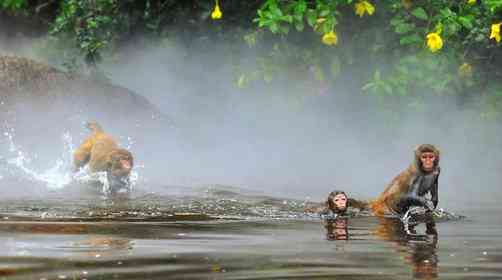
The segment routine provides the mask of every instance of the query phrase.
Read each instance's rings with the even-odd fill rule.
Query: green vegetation
[[[207,32],[220,40],[228,39],[237,45],[243,42],[266,53],[258,58],[253,69],[239,70],[234,78],[238,88],[259,80],[270,82],[281,76],[297,76],[312,77],[316,82],[313,86],[323,87],[350,78],[360,85],[362,92],[377,97],[386,106],[403,102],[420,111],[422,101],[433,96],[458,95],[463,102],[475,100],[482,108],[482,118],[498,118],[502,112],[502,54],[500,29],[502,21],[502,0],[428,0],[388,0],[384,1],[364,0],[310,0],[217,1],[129,0],[82,0],[48,1],[0,0],[0,7],[11,16],[40,17],[47,23],[50,37],[51,49],[61,54],[60,48],[65,48],[64,57],[67,68],[78,68],[81,64],[96,69],[105,54],[118,52],[121,44],[138,35],[159,41],[172,35],[177,25],[196,37]],[[240,63],[234,60],[221,63]],[[245,69],[236,64],[236,69]]]

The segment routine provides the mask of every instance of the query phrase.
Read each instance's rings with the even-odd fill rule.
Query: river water
[[[417,238],[404,234],[397,220],[360,215],[327,223],[314,216],[303,213],[304,202],[263,196],[246,195],[224,192],[166,196],[146,194],[125,202],[109,201],[96,197],[76,198],[72,196],[57,194],[38,200],[3,200],[0,204],[0,279],[265,279],[502,279],[502,220],[495,206],[463,213],[468,217],[462,220],[439,222],[436,227],[437,234],[431,234]]]

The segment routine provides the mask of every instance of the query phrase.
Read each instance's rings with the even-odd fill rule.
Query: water
[[[500,279],[502,272],[502,255],[501,218],[491,209],[469,213],[467,220],[439,222],[436,227],[438,234],[410,240],[400,229],[400,224],[390,219],[380,220],[374,217],[353,217],[334,224],[328,224],[315,217],[302,213],[302,201],[277,199],[264,196],[245,195],[231,192],[201,190],[192,194],[167,197],[148,194],[128,202],[87,199],[63,200],[56,194],[43,200],[6,201],[0,204],[0,279]]]
[[[0,279],[258,279],[502,279],[502,222],[498,205],[485,205],[481,208],[462,213],[468,217],[462,220],[441,222],[436,225],[437,234],[411,238],[403,232],[400,224],[395,220],[358,215],[332,223],[323,222],[317,217],[303,212],[306,201],[269,196],[228,187],[214,187],[194,189],[168,187],[169,193],[158,193],[145,191],[147,184],[133,190],[131,200],[106,200],[106,189],[94,188],[85,179],[85,172],[74,178],[68,172],[73,148],[71,136],[65,133],[62,138],[64,148],[59,159],[48,170],[38,170],[31,166],[31,158],[14,144],[14,132],[4,134],[10,144],[8,155],[0,159],[0,180],[4,193],[0,202]],[[30,190],[24,195],[6,195],[12,190]],[[145,184],[136,176],[134,181]]]

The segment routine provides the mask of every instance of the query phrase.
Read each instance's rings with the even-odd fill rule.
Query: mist
[[[313,82],[310,76],[299,80],[297,76],[268,83],[261,81],[252,82],[243,89],[238,88],[235,81],[236,73],[232,66],[220,64],[227,59],[225,41],[209,46],[189,48],[175,43],[167,46],[142,48],[129,47],[118,63],[106,65],[113,82],[131,89],[147,98],[173,119],[173,127],[153,132],[160,140],[155,146],[135,148],[152,156],[145,159],[145,171],[152,180],[171,185],[223,184],[243,187],[273,194],[321,200],[333,189],[342,189],[359,198],[376,197],[393,177],[408,166],[413,158],[413,149],[420,143],[432,143],[442,150],[440,187],[441,205],[447,207],[462,207],[475,196],[485,201],[496,201],[500,196],[496,195],[499,181],[499,124],[480,121],[474,105],[466,104],[459,106],[455,96],[441,96],[424,100],[424,110],[409,109],[407,117],[389,124],[388,117],[379,113],[376,100],[365,94],[349,80],[342,80],[329,86],[325,93],[320,94],[314,86],[311,91],[302,90]],[[238,52],[240,61],[254,61],[260,53],[243,45]],[[493,139],[484,139],[488,132],[493,135]]]
[[[92,106],[80,110],[62,125],[57,116],[49,114],[40,120],[40,112],[30,107],[18,119],[38,119],[48,128],[43,130],[54,136],[43,139],[44,145],[22,147],[29,153],[37,154],[39,166],[46,166],[62,154],[61,136],[65,131],[71,133],[75,145],[87,135],[82,123],[90,119],[97,120],[124,145],[128,145],[135,156],[142,182],[138,187],[167,191],[173,186],[195,187],[214,184],[229,185],[274,195],[321,201],[331,190],[340,189],[357,198],[366,199],[377,196],[397,173],[405,169],[413,159],[413,150],[418,144],[432,143],[441,149],[440,206],[448,208],[478,207],[480,200],[487,204],[501,199],[497,191],[500,180],[500,124],[480,120],[474,103],[460,106],[456,96],[438,96],[424,100],[423,109],[419,110],[410,107],[405,117],[391,122],[388,114],[382,114],[375,98],[364,93],[349,77],[319,86],[311,76],[283,75],[269,83],[258,79],[241,88],[236,86],[237,69],[228,63],[228,42],[206,43],[200,46],[182,44],[174,39],[167,44],[133,44],[123,47],[120,55],[105,64],[104,68],[113,83],[131,90],[144,97],[169,118],[155,127],[147,127],[148,117],[133,125],[127,120],[93,111]],[[261,51],[243,44],[237,52],[240,65],[252,67]],[[21,122],[16,125],[33,125],[31,121]],[[12,46],[1,53],[12,53]],[[31,52],[23,51],[22,55],[33,56]],[[22,135],[23,139],[39,136]],[[62,101],[61,108],[67,107],[64,103],[72,101]],[[4,152],[7,145],[2,142]]]

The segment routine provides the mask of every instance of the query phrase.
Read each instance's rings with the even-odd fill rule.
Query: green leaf
[[[408,45],[417,43],[421,43],[423,40],[421,37],[416,34],[410,34],[412,35],[407,35],[401,38],[400,40],[400,44],[403,45]]]
[[[403,24],[404,22],[405,21],[401,18],[399,17],[395,17],[391,19],[390,24],[393,26],[400,25],[398,24]]]
[[[294,14],[293,17],[294,21],[300,22],[298,21],[303,21],[303,15],[301,14]]]
[[[393,89],[389,84],[385,83],[382,84],[384,90],[388,95],[392,95],[393,93]]]
[[[277,23],[276,22],[272,22],[269,26],[270,31],[273,33],[277,33],[279,31],[279,27]]]
[[[447,18],[452,16],[456,14],[448,8],[450,7],[444,7],[444,8],[440,10],[440,14],[444,17]]]
[[[304,27],[304,25],[303,21],[298,21],[295,25],[296,30],[299,31],[303,31]]]
[[[472,22],[472,18],[468,17],[467,17],[462,16],[458,17],[458,20],[462,26],[468,29],[472,29],[473,27]]]
[[[428,18],[426,11],[422,8],[421,7],[417,7],[410,13],[419,19],[425,20],[429,19]]]
[[[402,34],[407,33],[411,31],[415,28],[415,24],[411,23],[401,23],[403,24],[398,24],[395,28],[395,32],[399,34]]]
[[[376,81],[380,81],[381,79],[380,71],[378,70],[377,69],[374,73],[374,75],[373,79]]]
[[[327,33],[331,31],[332,31],[333,27],[333,25],[332,21],[328,20],[326,20],[326,21],[322,23],[321,28],[322,33]]]
[[[325,8],[326,9],[322,9],[319,14],[320,17],[325,17],[329,15],[330,11],[329,9]]]
[[[307,22],[312,28],[315,25],[317,17],[317,15],[316,11],[312,9],[308,9],[306,13]]]
[[[306,0],[300,0],[296,5],[294,9],[296,14],[301,14],[305,13],[307,6],[306,2],[304,1]]]
[[[374,83],[370,83],[372,82],[368,83],[361,88],[362,91],[366,91],[374,87],[375,86]]]
[[[280,19],[287,22],[291,24],[293,21],[293,17],[291,15],[288,15],[284,16]]]
[[[271,6],[270,11],[272,16],[278,18],[283,16],[283,14],[281,10],[281,9],[274,5],[275,6]]]
[[[260,27],[258,28],[261,28],[265,26],[268,26],[269,25],[271,21],[267,19],[261,19],[263,20],[259,20],[258,26]]]

